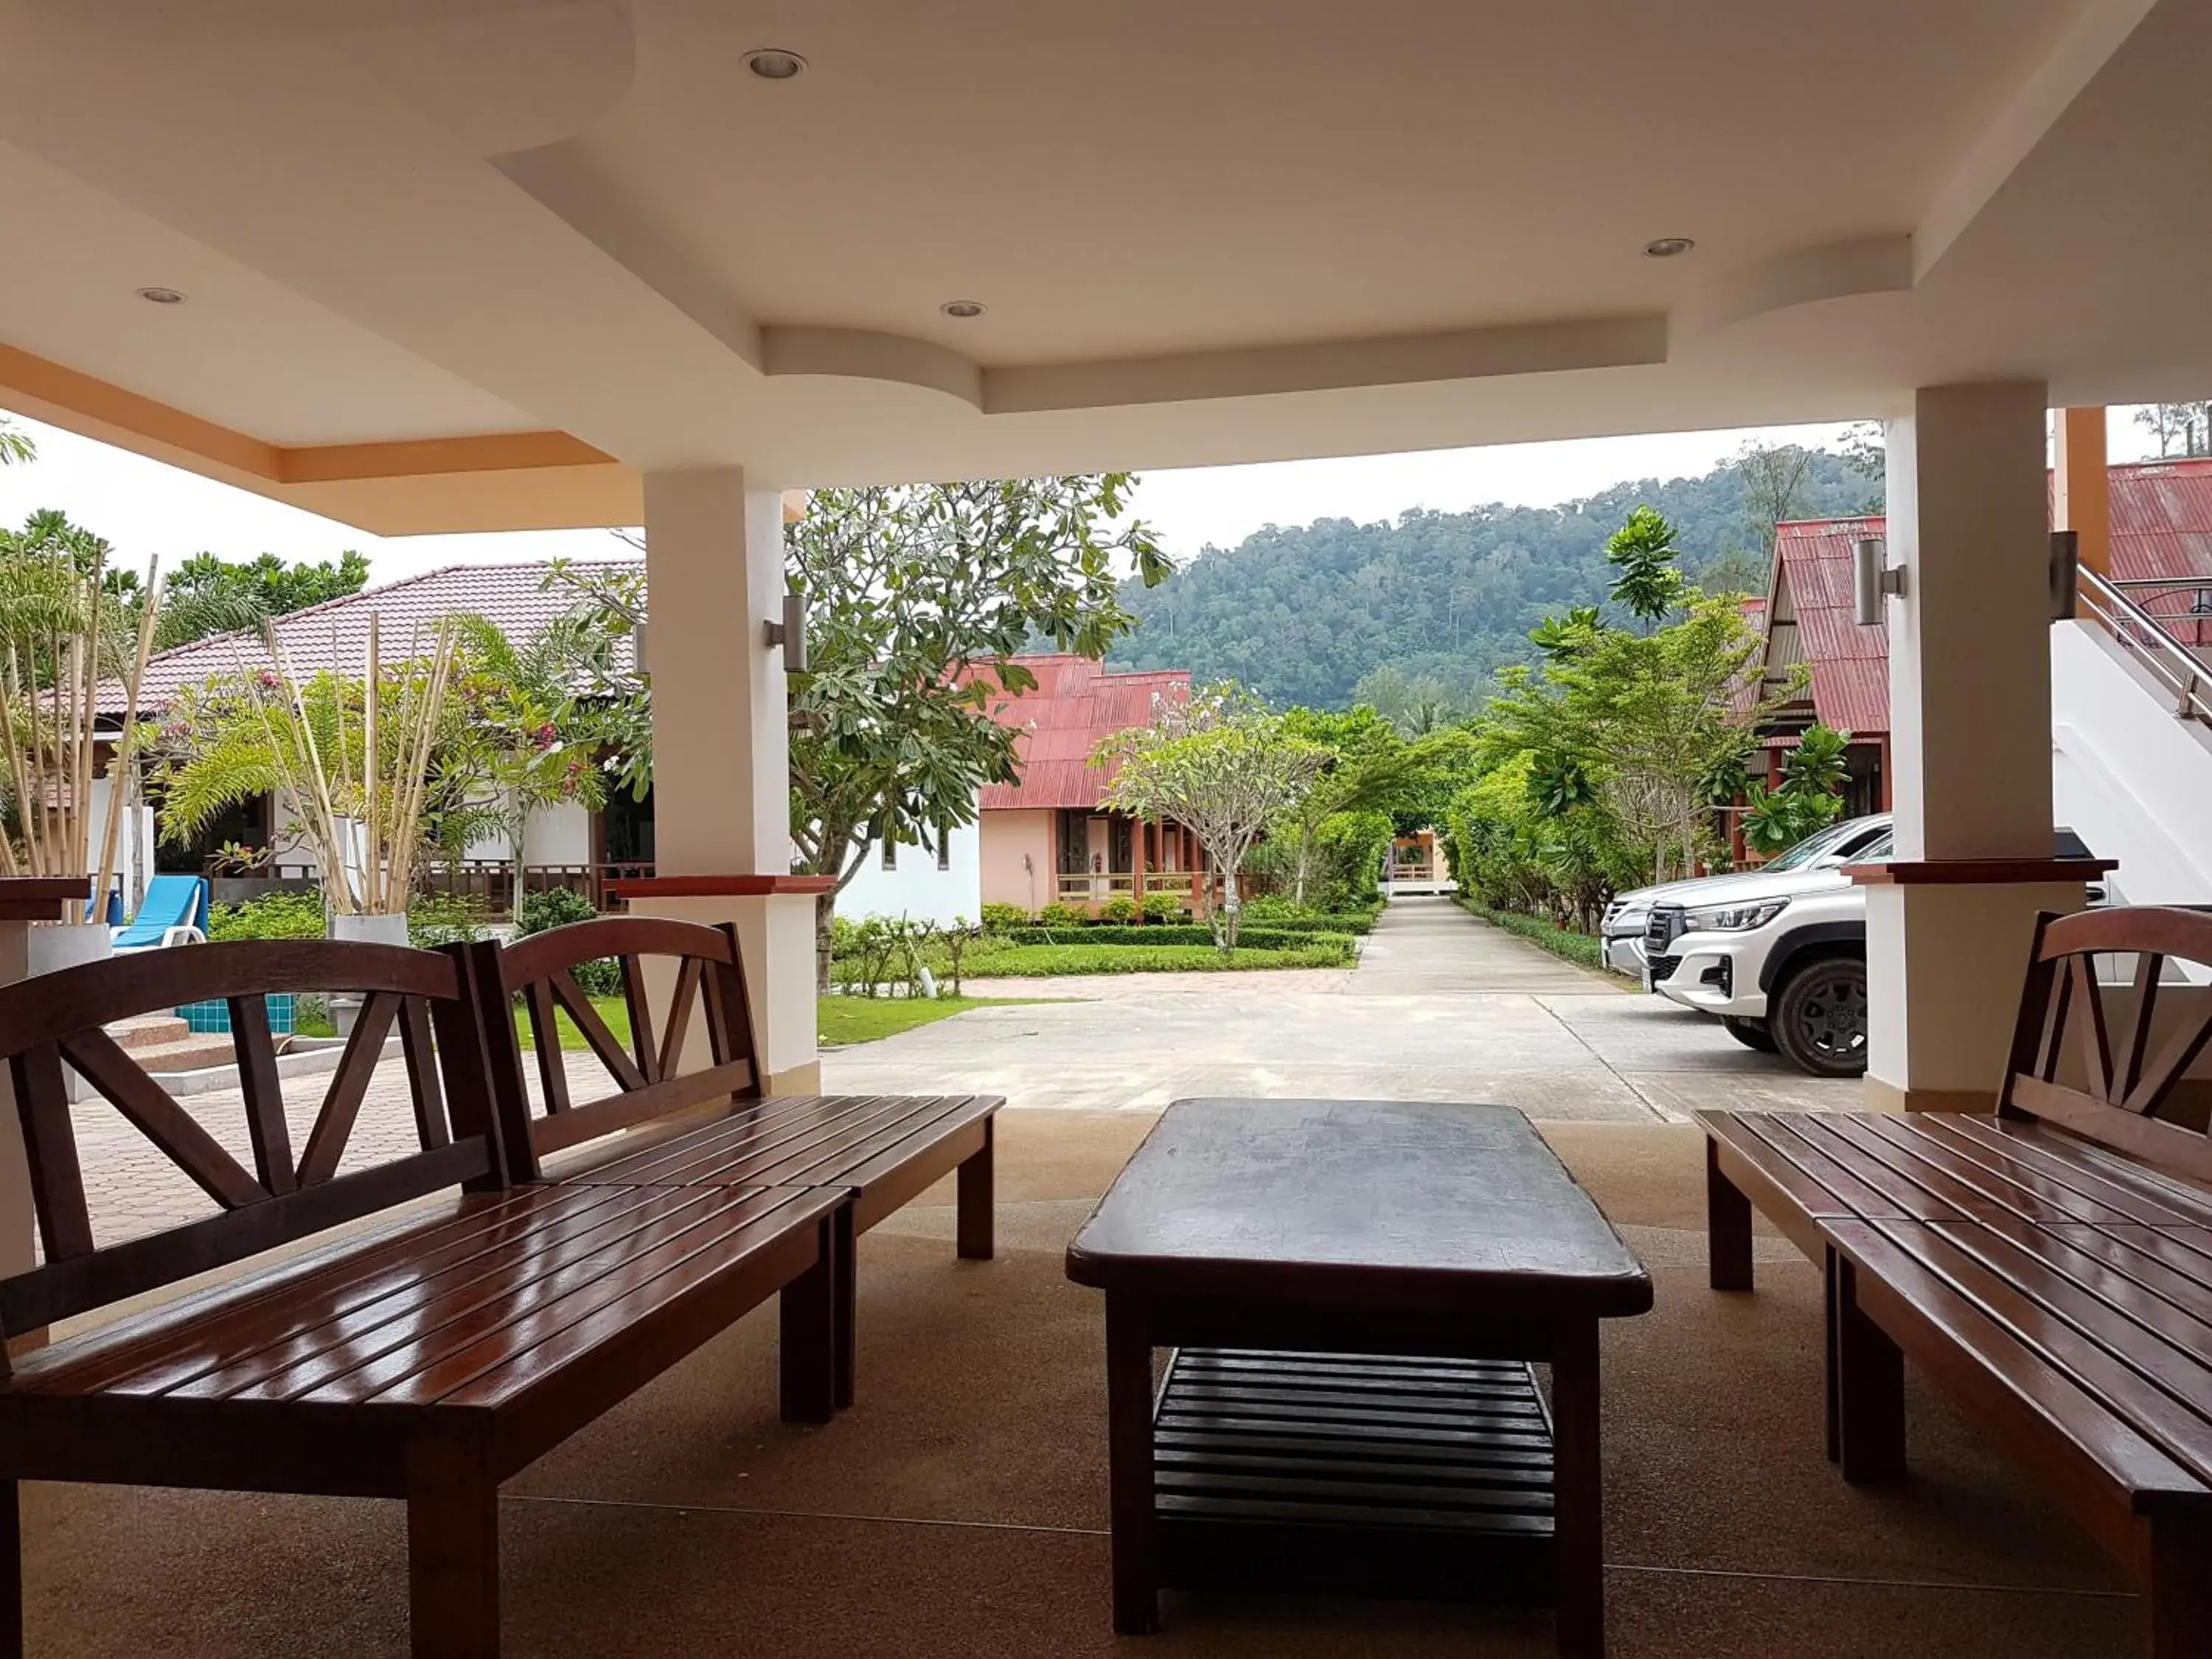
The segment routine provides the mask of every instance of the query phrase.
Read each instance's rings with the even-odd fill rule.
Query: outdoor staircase
[[[2173,610],[2169,592],[2187,584],[2116,583],[2084,570],[2076,620],[2056,624],[2051,634],[2054,820],[2076,831],[2095,854],[2119,860],[2106,887],[2113,903],[2212,904],[2212,659],[2203,625],[2193,614]]]
[[[235,1056],[231,1036],[223,1033],[193,1033],[185,1019],[173,1015],[146,1015],[116,1022],[106,1029],[143,1069],[155,1075],[197,1071],[234,1064]]]

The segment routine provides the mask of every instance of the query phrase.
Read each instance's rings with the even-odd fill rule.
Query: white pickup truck
[[[1632,949],[1647,988],[1720,1019],[1730,1034],[1751,1048],[1779,1054],[1808,1074],[1827,1077],[1859,1076],[1865,1069],[1867,1030],[1866,911],[1864,892],[1843,872],[1846,865],[1884,860],[1891,854],[1891,819],[1876,814],[1832,826],[1755,872],[1673,884],[1623,896],[1608,909],[1605,929],[1608,960],[1619,968]],[[2089,851],[2069,830],[2055,836],[2054,856],[2087,858]],[[1639,915],[1643,931],[1631,944],[1627,928]],[[2101,900],[2101,888],[2092,885],[2091,902]]]

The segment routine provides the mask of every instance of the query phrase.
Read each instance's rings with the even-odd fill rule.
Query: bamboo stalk
[[[92,775],[94,755],[94,727],[96,719],[104,556],[95,553],[89,578],[81,582],[77,590],[88,617],[82,647],[73,641],[78,672],[73,677],[72,696],[78,701],[77,722],[74,727],[76,754],[76,793],[71,796],[76,821],[71,826],[72,847],[79,848],[88,872],[91,862],[90,830]],[[105,915],[105,889],[95,886],[91,893],[96,915]]]
[[[16,696],[16,651],[12,641],[8,643],[5,684],[0,686],[0,738],[4,740],[10,772],[10,780],[17,801],[24,833],[24,857],[33,873],[40,872],[23,753],[16,734],[14,716],[14,706]],[[14,863],[11,842],[9,862]]]

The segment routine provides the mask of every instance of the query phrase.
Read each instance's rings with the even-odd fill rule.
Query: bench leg
[[[957,1257],[967,1260],[989,1260],[994,1252],[994,1119],[987,1118],[982,1124],[984,1138],[982,1147],[957,1166]]]
[[[1141,1635],[1158,1630],[1158,1596],[1155,1556],[1155,1494],[1152,1351],[1145,1304],[1141,1298],[1109,1292],[1106,1310],[1113,1624],[1118,1635]]]
[[[1838,1463],[1841,1457],[1841,1432],[1839,1419],[1838,1294],[1838,1255],[1832,1249],[1824,1251],[1824,1366],[1823,1395],[1826,1459]]]
[[[0,1481],[0,1552],[4,1552],[4,1562],[0,1562],[0,1659],[22,1659],[25,1642],[20,1515],[20,1483],[12,1479]]]
[[[1705,1145],[1708,1217],[1710,1284],[1713,1290],[1747,1291],[1753,1288],[1752,1215],[1749,1200],[1727,1177],[1719,1166],[1717,1145],[1709,1136]]]
[[[408,1518],[412,1659],[498,1659],[500,1643],[498,1490],[488,1446],[472,1440],[435,1439],[419,1442],[410,1449],[408,1465]]]
[[[1554,1438],[1554,1503],[1557,1645],[1559,1652],[1574,1659],[1602,1659],[1605,1644],[1601,1389],[1598,1332],[1595,1320],[1584,1319],[1560,1328],[1554,1338],[1552,1361],[1552,1399]]]
[[[2154,1521],[2150,1523],[2149,1580],[2145,1604],[2145,1651],[2148,1659],[2182,1659],[2212,1653],[2212,1576],[2207,1576],[2206,1563],[2212,1555],[2212,1538],[2202,1526]]]
[[[781,1413],[784,1422],[826,1423],[833,1418],[836,1404],[837,1337],[836,1274],[838,1260],[836,1213],[819,1222],[817,1261],[780,1292],[780,1355]]]
[[[833,1279],[834,1405],[840,1409],[849,1407],[854,1400],[856,1368],[856,1244],[852,1204],[842,1206],[833,1219],[835,1260]]]
[[[1900,1350],[1857,1305],[1854,1264],[1838,1255],[1835,1261],[1836,1316],[1836,1388],[1840,1462],[1844,1480],[1856,1485],[1900,1481],[1906,1474],[1903,1357]]]

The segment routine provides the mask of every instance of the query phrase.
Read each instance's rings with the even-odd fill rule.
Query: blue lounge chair
[[[152,878],[131,925],[115,930],[111,946],[117,952],[164,947],[181,943],[205,941],[209,916],[209,884],[203,877],[167,873]]]

